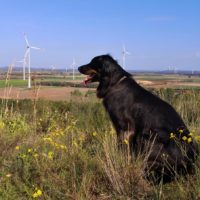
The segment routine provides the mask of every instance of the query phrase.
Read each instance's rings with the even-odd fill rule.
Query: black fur
[[[110,55],[104,55],[93,58],[89,64],[79,67],[79,72],[90,76],[90,82],[99,82],[97,89],[97,96],[103,99],[103,103],[109,115],[116,130],[119,144],[123,144],[124,138],[128,139],[131,151],[137,154],[146,152],[148,156],[145,168],[145,176],[150,178],[153,172],[155,178],[159,181],[162,179],[167,182],[172,180],[176,174],[183,174],[191,172],[192,166],[195,160],[197,153],[197,147],[194,140],[189,141],[190,133],[180,116],[171,105],[159,98],[142,87],[133,79],[129,73],[122,69],[116,61]],[[187,139],[183,140],[184,135]]]

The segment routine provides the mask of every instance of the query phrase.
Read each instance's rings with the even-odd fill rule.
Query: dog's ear
[[[129,76],[127,72],[123,70],[119,64],[114,60],[112,62],[108,60],[103,63],[103,77],[109,77],[109,85],[112,86],[116,84],[123,76]]]
[[[114,85],[124,76],[130,77],[130,74],[121,68],[121,67],[111,56],[107,55],[99,58],[99,63],[101,63],[100,72],[100,79],[99,81],[100,83],[97,89],[97,96],[101,98],[105,96],[110,87]]]
[[[120,78],[121,75],[119,71],[119,67],[116,61],[108,59],[102,59],[101,62],[101,70],[100,81],[99,85],[97,89],[97,96],[100,98],[104,97],[106,94],[110,86],[111,86],[117,83],[117,82]]]

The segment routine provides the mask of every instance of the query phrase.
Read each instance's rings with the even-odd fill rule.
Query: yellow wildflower
[[[35,198],[39,197],[38,196],[36,191],[35,193],[33,193],[32,197]]]
[[[190,137],[187,139],[188,143],[191,143],[192,142],[192,138]]]
[[[124,139],[124,142],[127,146],[128,144],[128,140],[126,139]]]
[[[193,135],[193,133],[191,132],[187,135],[192,137]]]
[[[185,137],[184,135],[182,138],[183,141],[186,141],[187,139],[186,135]]]
[[[67,149],[66,145],[60,145],[60,148],[63,149]]]
[[[16,146],[15,149],[18,150],[20,149],[20,146]]]
[[[51,151],[48,152],[48,157],[49,159],[53,159],[53,154],[55,154]]]
[[[96,131],[91,134],[95,137],[97,135]]]
[[[28,153],[31,153],[33,151],[32,148],[29,148],[28,151]]]
[[[39,156],[36,152],[33,156],[35,157],[35,158]]]
[[[175,134],[174,133],[170,133],[170,139],[171,139],[175,138]]]
[[[42,191],[40,190],[37,191],[38,196],[41,196],[42,195]]]
[[[43,139],[44,141],[53,142],[52,138],[48,137],[44,137]]]
[[[40,197],[42,195],[42,191],[41,190],[36,188],[36,189],[32,196],[34,198]]]
[[[184,132],[183,131],[181,128],[179,131],[180,134]]]

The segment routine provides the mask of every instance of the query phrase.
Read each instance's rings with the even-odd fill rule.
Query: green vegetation
[[[27,87],[27,83],[28,85],[27,81],[16,79],[12,79],[14,80],[10,80],[4,81],[6,80],[0,80],[0,88],[3,88],[8,86],[17,87]]]
[[[0,176],[0,199],[8,200],[17,199],[40,199],[55,200],[66,199],[83,200],[94,199],[104,200],[145,199],[161,199],[172,200],[179,199],[183,200],[194,199],[200,199],[200,170],[198,161],[196,173],[187,177],[186,179],[180,178],[169,184],[151,185],[142,178],[142,167],[144,160],[140,157],[132,160],[126,152],[118,151],[116,141],[116,135],[105,112],[101,102],[92,101],[90,102],[60,102],[23,100],[23,101],[2,100],[0,104],[0,163],[1,167]],[[195,131],[195,137],[199,139],[198,133],[200,133],[200,94],[196,91],[191,90],[184,92],[167,89],[153,91],[161,97],[173,105],[183,118],[190,129]],[[75,90],[74,95],[78,97],[82,94]]]
[[[72,75],[68,76],[70,75],[66,76],[65,75],[61,76],[55,77],[56,76],[50,77],[51,76],[43,78],[39,78],[38,80],[42,82],[43,81],[57,81],[55,82],[69,81],[73,80],[73,79]],[[82,80],[84,76],[81,75],[77,76],[76,74],[75,80]]]

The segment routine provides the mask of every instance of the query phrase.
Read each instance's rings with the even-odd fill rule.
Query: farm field
[[[0,199],[10,200],[15,199],[40,199],[49,200],[53,199],[86,200],[122,200],[126,199],[161,200],[179,200],[200,199],[200,160],[195,164],[196,173],[185,178],[179,177],[173,183],[154,185],[143,179],[143,173],[144,157],[140,156],[131,158],[125,151],[119,151],[117,147],[116,134],[104,109],[101,102],[96,97],[94,88],[85,88],[80,83],[84,77],[74,81],[66,81],[72,86],[47,86],[40,84],[33,84],[32,89],[28,89],[24,86],[20,85],[15,81],[9,83],[4,87],[0,88],[1,101],[0,102],[0,163],[1,167],[0,178]],[[140,77],[136,76],[136,81],[143,81],[141,84],[155,93],[175,107],[177,111],[182,117],[189,128],[193,133],[193,137],[200,143],[200,98],[198,78],[195,77],[192,81],[186,82],[187,77],[166,77],[162,80],[157,77]],[[179,86],[183,89],[185,83],[195,83],[195,85],[190,85],[187,90],[179,91]],[[59,79],[49,79],[44,81],[57,82]],[[165,84],[168,80],[170,84]],[[174,84],[178,82],[182,85]]]
[[[59,100],[67,101],[71,99],[71,94],[78,91],[83,94],[85,94],[89,91],[94,92],[96,86],[92,84],[92,88],[83,85],[84,76],[77,74],[74,81],[71,76],[67,76],[62,74],[52,74],[44,75],[40,73],[39,75],[34,75],[34,79],[32,81],[32,85],[33,85],[32,89],[27,89],[27,81],[21,80],[19,74],[12,76],[7,81],[3,80],[0,80],[0,98],[15,99],[35,99],[33,98],[42,99],[46,99],[56,101],[61,101]],[[148,89],[174,88],[175,89],[200,89],[200,76],[190,76],[174,74],[169,75],[155,74],[137,74],[132,77],[140,84]],[[12,77],[16,79],[11,79]]]

